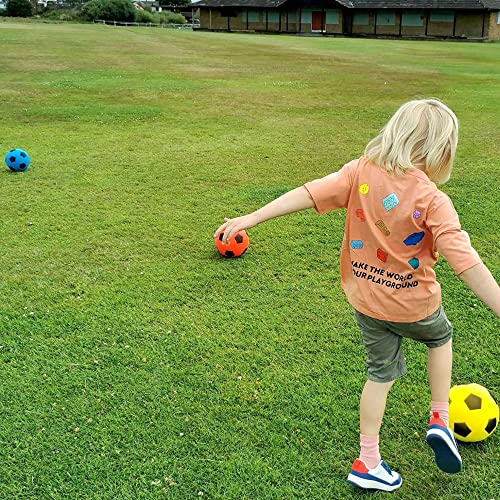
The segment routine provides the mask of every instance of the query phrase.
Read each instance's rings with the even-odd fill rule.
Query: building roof
[[[430,9],[453,10],[500,10],[500,0],[410,0],[406,1],[402,0],[376,0],[372,1],[368,0],[331,0],[332,8],[339,5],[349,9]],[[200,0],[192,3],[192,7],[233,7],[262,8],[277,8],[289,0]]]
[[[500,0],[486,0],[484,1],[480,2],[484,4],[486,8],[493,10],[495,10],[500,9]]]
[[[274,8],[278,7],[288,0],[199,0],[201,1],[192,2],[191,6],[195,8],[202,7],[236,7],[259,8]]]
[[[337,2],[348,8],[359,9],[371,9],[375,8],[382,9],[386,8],[389,9],[434,9],[457,10],[472,10],[500,9],[500,0],[411,0],[407,1],[399,0],[380,0],[376,1],[364,0],[340,0]]]

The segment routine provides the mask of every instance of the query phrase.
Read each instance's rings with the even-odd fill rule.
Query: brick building
[[[304,34],[382,37],[464,39],[479,40],[500,40],[500,0],[384,0],[380,1],[355,0],[200,0],[190,5],[200,9],[200,30]]]

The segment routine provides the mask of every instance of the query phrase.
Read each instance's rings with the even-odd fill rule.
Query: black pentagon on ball
[[[470,394],[464,401],[468,408],[471,410],[481,409],[481,398],[473,394]]]
[[[16,150],[15,149],[12,149],[8,152],[12,152]]]
[[[13,167],[9,166],[8,167],[9,169],[14,172],[15,170]]]
[[[22,152],[21,151],[20,156],[24,158],[25,156],[26,158],[26,153]]]
[[[19,166],[20,169],[24,169],[26,168],[26,164],[25,163],[21,163]]]
[[[473,431],[468,427],[466,423],[455,423],[453,429],[455,434],[456,434],[465,438],[466,437]]]
[[[10,162],[13,163],[16,161],[16,157],[15,156],[11,156],[9,159]]]
[[[219,236],[219,241],[222,241],[224,234],[225,233],[221,233]]]
[[[241,234],[237,234],[235,237],[236,242],[240,244],[241,243],[243,242],[243,236]]]
[[[235,256],[233,251],[228,250],[226,251],[225,251],[224,255],[227,257],[231,258]]]
[[[497,420],[494,416],[494,418],[489,419],[488,423],[485,428],[485,430],[488,434],[492,432],[495,428],[497,424]]]

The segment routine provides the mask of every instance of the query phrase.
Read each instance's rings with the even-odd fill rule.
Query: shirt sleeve
[[[434,245],[434,250],[443,255],[453,269],[456,275],[458,275],[470,268],[482,262],[476,250],[472,247],[468,233],[461,229],[460,222],[456,211],[449,197],[441,193],[441,196],[436,197],[428,208],[426,224],[433,235]]]
[[[354,170],[358,164],[358,160],[353,160],[345,165],[338,171],[321,178],[305,183],[304,186],[309,193],[315,205],[315,209],[320,215],[337,208],[346,208],[348,203],[351,189],[353,184]]]

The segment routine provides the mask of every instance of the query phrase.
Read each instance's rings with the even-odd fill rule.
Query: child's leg
[[[347,480],[354,485],[362,488],[389,491],[393,491],[401,486],[402,481],[401,477],[397,472],[393,472],[381,458],[379,450],[379,433],[385,409],[387,394],[395,381],[381,383],[369,380],[365,383],[360,402],[360,440],[361,450],[359,459],[355,460]]]
[[[381,457],[379,450],[379,433],[386,405],[386,401],[388,393],[394,382],[380,383],[369,380],[367,380],[362,393],[360,403],[360,458],[370,469],[375,467],[379,464]]]
[[[363,389],[360,401],[360,441],[361,449],[359,458],[365,462],[369,468],[376,466],[380,461],[380,457],[378,445],[378,437],[386,405],[387,395],[395,380],[406,372],[406,367],[402,350],[402,337],[391,332],[386,327],[385,322],[356,312],[355,316],[362,333],[367,355],[367,364],[368,378]]]
[[[381,458],[379,450],[379,432],[385,410],[387,395],[395,380],[405,373],[406,367],[401,347],[402,338],[388,330],[384,321],[372,318],[356,311],[355,316],[362,333],[367,355],[367,364],[368,380],[365,384],[360,400],[360,441],[361,449],[359,458],[355,460],[347,479],[351,483],[360,488],[388,491],[392,491],[400,487],[402,482],[401,476],[396,472],[392,471]]]
[[[451,338],[447,343],[438,347],[428,349],[428,374],[432,400],[448,402],[451,381],[452,363],[452,343]]]
[[[452,344],[451,339],[446,344],[433,348],[429,348],[428,355],[428,374],[432,400],[431,405],[431,412],[429,425],[426,440],[433,450],[435,454],[435,459],[439,468],[445,472],[452,473],[456,473],[460,471],[462,466],[462,462],[455,439],[452,432],[448,427],[448,400],[451,381],[452,361]]]
[[[451,339],[445,344],[435,348],[428,348],[428,376],[431,394],[431,418],[434,413],[439,413],[439,417],[448,425],[448,408],[449,394],[451,382],[452,364],[452,343]]]
[[[394,383],[394,381],[383,383],[376,382],[368,379],[364,387],[361,397],[360,406],[360,430],[361,434],[373,436],[377,436],[379,433],[386,405],[387,394]]]

